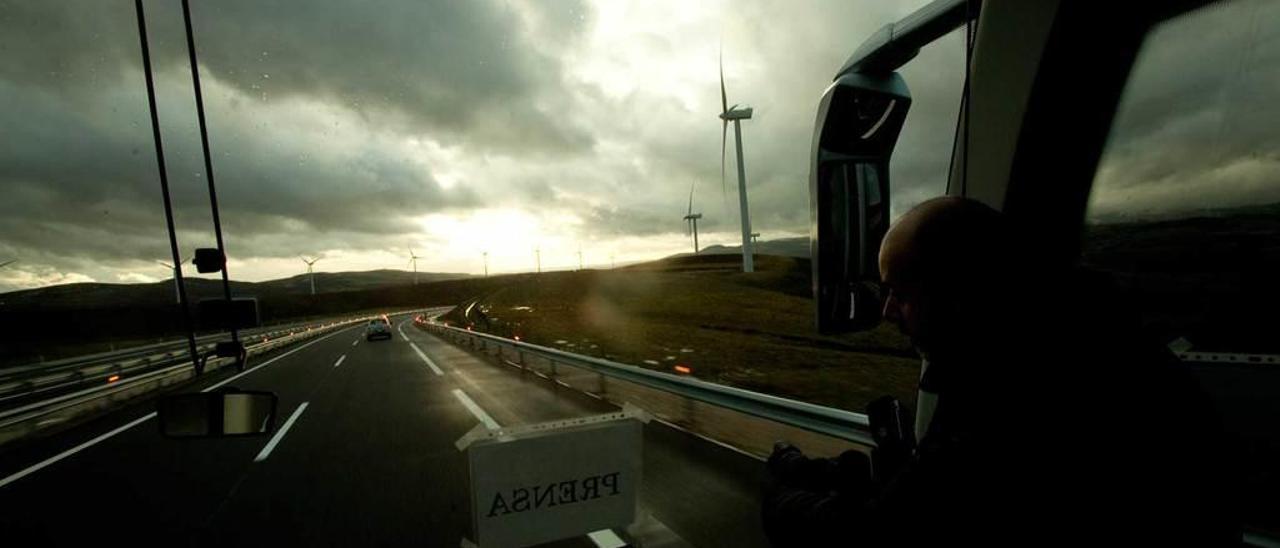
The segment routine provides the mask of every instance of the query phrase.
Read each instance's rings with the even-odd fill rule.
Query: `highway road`
[[[364,341],[363,326],[342,330],[256,362],[245,374],[219,373],[183,390],[193,391],[225,385],[277,392],[281,402],[274,436],[232,439],[176,440],[160,437],[154,417],[154,402],[142,402],[74,428],[0,452],[0,542],[9,544],[23,538],[41,545],[75,545],[112,539],[139,545],[382,545],[457,546],[470,527],[466,464],[453,442],[480,422],[514,425],[598,414],[616,407],[530,374],[483,359],[413,327],[410,316],[394,317],[395,335],[391,341]],[[758,520],[759,461],[653,421],[646,426],[640,524],[631,531],[648,546],[761,546]],[[560,543],[567,546],[616,546],[607,533]]]

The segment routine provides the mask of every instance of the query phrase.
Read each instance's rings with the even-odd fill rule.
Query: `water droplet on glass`
[[[262,76],[263,79],[268,79],[270,78],[269,74],[265,73]]]

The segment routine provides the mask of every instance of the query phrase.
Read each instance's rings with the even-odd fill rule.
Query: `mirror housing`
[[[173,438],[211,438],[269,435],[273,431],[278,407],[278,398],[275,393],[260,391],[241,391],[234,388],[209,392],[164,395],[157,404],[158,424],[163,436]]]
[[[221,271],[225,266],[226,259],[222,252],[215,248],[198,248],[195,252],[193,262],[196,266],[199,273],[211,273]]]
[[[812,279],[818,332],[827,334],[872,329],[880,320],[878,255],[881,241],[888,229],[890,220],[889,161],[912,101],[905,83],[896,72],[880,75],[853,73],[842,75],[825,91],[819,106],[814,132],[810,178]]]

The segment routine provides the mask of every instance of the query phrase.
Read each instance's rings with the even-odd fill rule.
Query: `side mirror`
[[[819,106],[814,136],[810,180],[811,215],[811,252],[813,288],[817,310],[816,321],[819,332],[830,333],[864,330],[875,327],[880,322],[878,254],[881,240],[889,227],[890,207],[889,161],[911,103],[911,98],[904,82],[896,73],[877,75],[850,73],[840,77],[825,91]]]
[[[266,435],[273,431],[279,398],[272,392],[230,390],[170,395],[160,398],[157,411],[161,433],[166,437],[179,438],[198,438]]]
[[[196,266],[199,273],[208,273],[219,272],[225,267],[226,259],[222,252],[215,248],[198,248],[195,252],[193,262]]]

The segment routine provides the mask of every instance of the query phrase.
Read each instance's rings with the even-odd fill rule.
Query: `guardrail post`
[[[603,395],[607,393],[607,381],[605,375],[602,373],[598,373],[598,394]]]
[[[554,379],[558,374],[555,359],[548,359],[550,371],[550,377]]]

